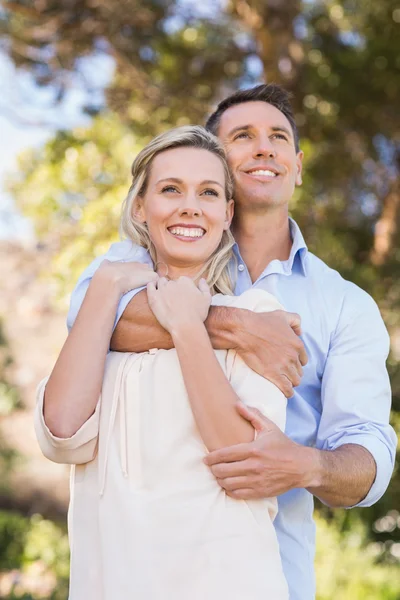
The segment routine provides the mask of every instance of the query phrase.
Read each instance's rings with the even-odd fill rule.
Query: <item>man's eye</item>
[[[212,195],[218,197],[219,195],[217,191],[213,189],[210,188],[203,191],[203,194],[208,195]]]
[[[238,139],[242,139],[248,137],[249,137],[249,133],[247,132],[242,132],[238,134],[234,137],[234,140]]]
[[[287,141],[287,136],[285,134],[279,133],[275,133],[270,137],[277,139],[282,139],[286,141]]]
[[[163,187],[161,191],[162,193],[167,192],[178,192],[177,188],[174,186],[171,185]]]

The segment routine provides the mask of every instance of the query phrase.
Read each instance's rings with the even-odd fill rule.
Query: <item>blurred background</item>
[[[66,600],[68,585],[68,548],[65,517],[68,498],[68,468],[48,462],[40,454],[33,435],[32,420],[35,386],[49,372],[66,335],[65,318],[69,294],[82,269],[116,240],[121,203],[129,186],[129,169],[136,152],[155,134],[174,125],[203,122],[209,110],[229,92],[261,82],[280,82],[291,91],[305,157],[305,181],[290,207],[312,251],[376,298],[391,335],[392,345],[389,366],[393,389],[392,425],[400,430],[400,0],[201,0],[6,0],[0,3],[0,408],[0,599]],[[400,474],[397,468],[387,494],[371,509],[332,511],[317,505],[318,537],[317,559],[318,600],[400,600]]]

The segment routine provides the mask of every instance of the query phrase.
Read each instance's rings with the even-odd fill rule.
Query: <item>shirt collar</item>
[[[306,257],[308,249],[303,236],[299,227],[293,219],[289,217],[289,225],[292,241],[292,245],[289,257],[286,261],[273,260],[265,269],[263,275],[267,274],[266,271],[270,270],[274,262],[278,266],[279,264],[279,270],[282,274],[291,275],[295,262],[298,267],[301,274],[305,276],[307,275],[306,264]],[[239,248],[236,242],[233,249],[237,259],[241,262],[243,262],[241,257]]]
[[[289,258],[287,264],[292,271],[293,265],[296,258],[298,256],[299,265],[302,273],[305,277],[307,275],[306,264],[306,257],[308,249],[303,236],[299,227],[295,221],[289,216],[289,223],[290,231],[292,239],[292,246]]]

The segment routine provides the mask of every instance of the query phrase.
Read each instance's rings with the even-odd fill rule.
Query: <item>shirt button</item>
[[[239,264],[238,266],[238,270],[241,272],[244,271],[245,268],[243,264]]]

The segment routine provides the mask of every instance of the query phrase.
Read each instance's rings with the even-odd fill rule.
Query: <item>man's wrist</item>
[[[214,348],[223,349],[232,349],[241,350],[241,339],[240,332],[245,326],[245,315],[250,312],[246,310],[233,307],[213,306],[210,309],[209,315],[205,323],[211,341]]]
[[[301,482],[299,487],[305,488],[309,490],[311,489],[316,490],[322,485],[323,477],[323,470],[322,451],[304,446],[298,445],[296,456],[297,461],[298,459],[300,478]]]

